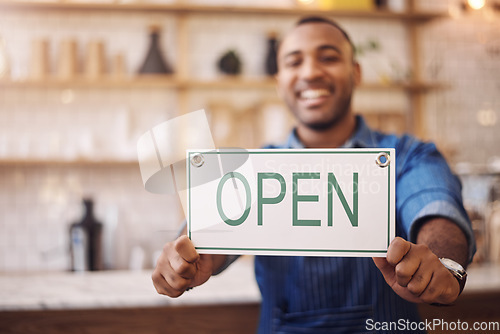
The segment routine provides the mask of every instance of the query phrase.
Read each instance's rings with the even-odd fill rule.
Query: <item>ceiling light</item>
[[[472,9],[477,10],[478,10],[484,7],[485,3],[485,0],[468,0],[468,4]]]
[[[482,126],[487,127],[491,127],[496,125],[497,123],[497,116],[495,111],[491,109],[487,108],[489,109],[483,109],[478,111],[476,116],[477,118],[477,122]]]
[[[315,1],[313,0],[297,0],[298,3],[304,5],[308,5],[312,3],[313,2]]]

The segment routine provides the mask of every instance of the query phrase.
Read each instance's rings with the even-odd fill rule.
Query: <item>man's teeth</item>
[[[324,96],[330,95],[330,94],[329,90],[325,89],[308,89],[310,90],[305,90],[301,92],[300,97],[306,99],[313,99],[318,98]]]

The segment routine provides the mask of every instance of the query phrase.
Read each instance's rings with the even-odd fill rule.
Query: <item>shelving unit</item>
[[[124,79],[104,78],[100,80],[81,79],[63,80],[52,78],[41,80],[26,80],[20,81],[4,80],[0,80],[0,88],[29,88],[33,89],[54,88],[114,88],[129,89],[152,88],[202,89],[261,89],[266,90],[275,88],[275,81],[271,78],[254,79],[232,78],[223,78],[219,80],[189,80],[180,79],[174,76],[164,75],[157,76],[137,76]],[[412,82],[407,83],[364,83],[358,88],[365,90],[402,90],[416,93],[439,89],[445,89],[448,85],[434,83]]]
[[[96,2],[50,2],[18,1],[2,0],[0,3],[0,9],[8,10],[80,10],[115,11],[130,12],[134,13],[139,12],[165,12],[177,14],[215,14],[248,15],[278,15],[282,16],[317,15],[334,15],[339,18],[344,17],[352,18],[375,19],[390,19],[416,22],[420,22],[445,17],[442,13],[418,12],[397,13],[388,11],[367,11],[337,10],[333,12],[327,12],[323,10],[300,7],[291,8],[246,6],[224,6],[189,4],[183,3],[167,4],[140,2],[136,3]]]
[[[138,161],[116,160],[88,160],[83,159],[69,160],[47,159],[9,159],[7,160],[0,160],[0,167],[38,167],[43,166],[66,167],[114,167],[118,166],[123,167],[139,167]]]
[[[401,91],[408,97],[410,108],[408,114],[412,118],[406,122],[413,125],[409,130],[418,136],[425,137],[425,129],[422,117],[422,95],[429,91],[448,88],[446,84],[429,82],[423,82],[420,78],[420,66],[418,54],[419,46],[418,26],[427,22],[445,17],[442,13],[420,12],[415,10],[414,0],[408,0],[408,11],[401,13],[385,11],[327,11],[297,7],[283,8],[240,6],[215,6],[192,4],[180,0],[175,3],[168,4],[141,2],[134,3],[96,2],[73,2],[67,1],[53,2],[20,1],[0,0],[0,11],[22,11],[42,15],[47,11],[72,12],[76,11],[117,12],[132,15],[142,13],[165,13],[174,15],[176,20],[177,62],[175,75],[161,76],[133,76],[117,78],[107,77],[97,80],[89,80],[82,77],[70,80],[60,80],[51,77],[40,81],[25,80],[19,81],[0,81],[0,89],[42,90],[47,89],[108,89],[139,90],[152,88],[169,89],[174,91],[178,99],[179,115],[190,111],[189,103],[191,92],[209,89],[214,90],[253,90],[258,92],[273,91],[275,86],[274,79],[268,77],[256,78],[235,77],[219,78],[210,80],[194,79],[189,75],[189,33],[187,23],[191,15],[232,15],[247,16],[252,15],[265,16],[296,17],[310,15],[320,15],[338,18],[352,18],[366,20],[389,20],[399,22],[407,28],[409,39],[408,44],[412,77],[409,82],[390,82],[386,84],[374,82],[363,83],[361,90],[378,92],[393,91]],[[3,165],[15,165],[9,162]],[[54,165],[62,162],[54,161]]]
[[[354,111],[365,113],[366,120],[381,127],[404,128],[420,136],[423,132],[420,98],[428,92],[448,88],[447,83],[429,82],[418,76],[421,68],[417,54],[419,49],[419,27],[447,16],[439,13],[417,12],[411,5],[405,13],[384,11],[325,11],[295,7],[286,8],[210,6],[188,3],[196,0],[179,0],[175,3],[160,4],[176,0],[140,0],[124,3],[114,0],[0,0],[0,32],[11,55],[13,80],[0,79],[0,162],[4,224],[9,226],[13,246],[0,248],[0,253],[9,254],[0,259],[0,270],[67,270],[67,224],[77,216],[81,197],[91,195],[104,210],[102,221],[117,225],[115,242],[123,255],[137,246],[144,249],[148,260],[164,243],[170,230],[176,232],[183,215],[178,196],[149,194],[143,187],[136,155],[136,138],[152,127],[176,115],[206,107],[211,123],[217,146],[237,146],[240,139],[250,142],[248,149],[267,142],[277,142],[281,138],[267,138],[269,133],[287,133],[291,127],[283,119],[290,114],[276,95],[274,79],[267,77],[258,63],[265,58],[265,34],[273,29],[280,35],[300,16],[319,15],[339,19],[359,41],[378,36],[385,50],[395,50],[390,60],[402,60],[399,73],[385,66],[380,73],[375,67],[354,97],[364,99]],[[95,80],[88,79],[81,71],[71,80],[57,79],[60,46],[67,40],[75,41],[78,48],[78,63],[84,63],[85,43],[102,39],[108,63],[119,53],[127,70],[123,76],[106,75]],[[159,23],[163,31],[161,43],[176,74],[165,76],[139,76],[131,74],[143,58],[147,43],[147,25]],[[48,40],[50,74],[42,80],[30,80],[30,42]],[[218,75],[214,66],[220,52],[234,47],[241,52],[245,73],[237,78]],[[129,262],[125,255],[112,259],[117,268],[126,268]],[[414,75],[409,80],[391,81],[386,78],[407,78],[408,67]],[[236,138],[233,145],[227,144],[226,138]],[[411,115],[414,129],[407,127]],[[278,1],[259,2],[270,6]]]

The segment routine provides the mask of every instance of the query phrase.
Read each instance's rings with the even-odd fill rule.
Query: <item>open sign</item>
[[[296,150],[252,150],[246,151],[226,149],[214,151],[187,151],[188,210],[187,215],[189,236],[200,253],[225,254],[336,256],[383,256],[395,233],[395,149],[318,149]],[[207,173],[213,173],[215,166],[220,166],[220,159],[234,158],[242,162],[242,154],[248,155],[245,163],[233,171],[227,171],[218,179],[207,178]],[[213,179],[209,182],[198,182],[202,179]]]

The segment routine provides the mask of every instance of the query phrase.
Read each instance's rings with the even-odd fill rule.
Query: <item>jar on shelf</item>
[[[6,44],[2,36],[0,36],[0,79],[4,79],[9,78],[10,74],[10,62],[9,57],[7,53],[7,49]]]
[[[85,75],[88,79],[95,80],[101,78],[105,75],[106,69],[106,65],[105,46],[103,41],[97,40],[93,40],[88,43],[86,52],[85,65]]]
[[[44,38],[37,38],[32,41],[31,57],[30,68],[30,78],[34,80],[41,80],[45,79],[49,76],[50,72],[49,63],[49,43],[48,39]]]
[[[57,75],[59,79],[64,80],[74,79],[77,75],[78,71],[78,47],[76,39],[64,39],[60,44],[59,55],[57,67]]]

